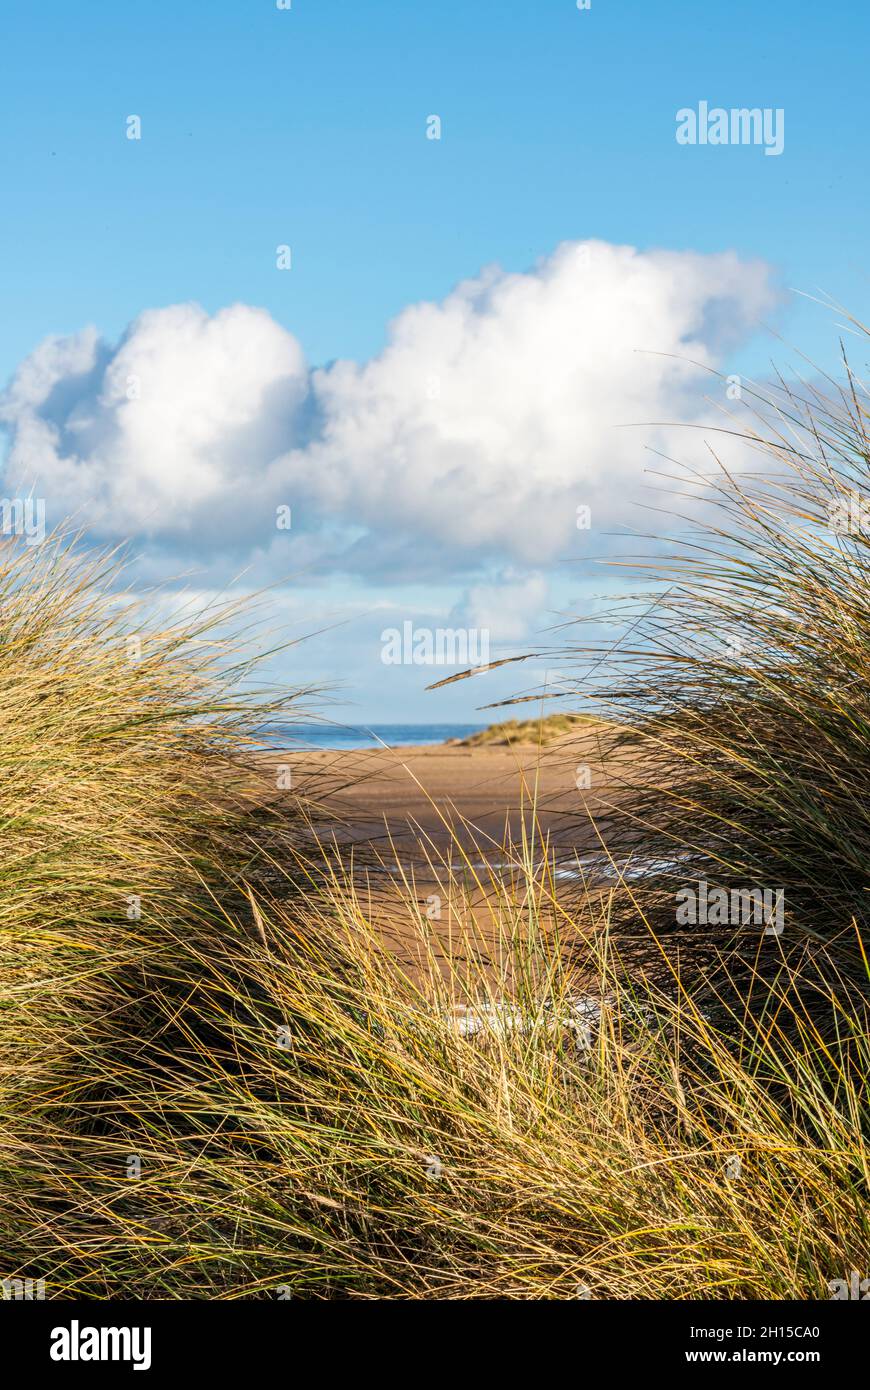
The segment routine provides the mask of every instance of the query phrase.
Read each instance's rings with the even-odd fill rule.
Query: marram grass
[[[311,884],[307,904],[261,911],[264,941],[237,934],[175,929],[171,921],[130,933],[125,961],[96,945],[76,996],[33,1022],[29,1048],[53,1058],[54,1085],[24,1086],[3,1121],[2,1174],[17,1200],[4,1208],[4,1244],[15,1273],[46,1279],[51,1296],[175,1298],[826,1298],[828,1281],[868,1265],[870,1149],[863,1124],[869,1041],[862,1007],[822,981],[811,1013],[786,966],[759,1020],[738,1013],[726,1028],[711,1026],[674,978],[668,991],[632,982],[608,948],[606,902],[591,957],[565,964],[555,908],[546,876],[529,883],[525,901],[492,901],[502,928],[500,971],[478,967],[408,973],[387,956],[348,883]],[[569,1024],[580,991],[603,1003],[598,1021],[578,1030]],[[456,1027],[461,1005],[485,1023],[471,1038]],[[422,959],[431,930],[418,919]],[[463,956],[479,958],[470,938]]]
[[[623,862],[631,856],[645,882],[646,913],[663,929],[673,916],[673,890],[695,880],[737,889],[766,888],[784,895],[786,930],[852,949],[855,924],[866,934],[870,921],[870,406],[866,385],[846,367],[842,386],[783,385],[777,390],[742,388],[754,414],[724,421],[727,431],[744,433],[758,463],[750,472],[730,473],[713,459],[708,473],[680,472],[677,505],[695,523],[669,552],[661,548],[640,570],[648,585],[632,602],[641,616],[619,644],[582,650],[597,679],[606,674],[594,700],[612,721],[611,757],[628,771],[608,832],[608,852]],[[578,656],[577,628],[563,660]],[[626,896],[623,920],[634,918],[634,903]]]
[[[631,851],[653,865],[684,857],[679,876],[783,883],[790,898],[786,932],[737,957],[694,959],[690,940],[676,951],[663,928],[673,886],[662,867],[567,907],[531,824],[509,878],[484,884],[487,921],[475,923],[463,896],[476,871],[457,843],[442,891],[455,946],[447,961],[409,883],[405,906],[413,969],[389,954],[349,870],[303,853],[304,809],[258,789],[249,754],[276,707],[237,692],[246,669],[205,625],[161,628],[119,597],[111,564],[57,546],[4,554],[0,570],[0,832],[2,836],[0,1070],[0,1242],[5,1278],[45,1279],[47,1297],[403,1299],[828,1298],[831,1281],[870,1269],[865,921],[867,849],[866,542],[823,538],[824,506],[864,465],[862,414],[832,434],[848,452],[848,475],[789,456],[778,522],[745,482],[726,488],[732,561],[712,545],[670,608],[669,624],[638,643],[630,718],[617,701],[616,720],[664,758],[670,777],[634,787]],[[708,640],[710,603],[729,634],[742,632],[741,594],[756,617],[756,649],[737,665],[695,649]]]

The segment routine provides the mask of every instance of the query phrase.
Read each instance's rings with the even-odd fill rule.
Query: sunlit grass
[[[728,521],[677,562],[663,606],[630,650],[626,699],[611,701],[615,725],[638,753],[621,790],[631,852],[650,872],[603,880],[570,902],[560,890],[531,805],[519,844],[501,847],[498,873],[460,839],[424,868],[437,879],[446,923],[427,916],[410,865],[393,865],[406,954],[389,951],[362,875],[305,839],[304,810],[252,772],[251,753],[278,706],[240,691],[231,618],[163,627],[120,595],[111,561],[74,558],[63,544],[25,555],[10,548],[0,564],[0,786],[3,845],[0,904],[0,1235],[5,1277],[45,1279],[49,1298],[827,1298],[829,1281],[870,1268],[866,918],[868,678],[867,536],[826,534],[827,505],[867,469],[862,417],[845,400],[846,421],[820,419],[774,483],[723,478],[718,496]],[[786,888],[785,933],[735,942],[673,933],[673,886],[702,876],[729,886]],[[732,642],[751,622],[752,651]],[[627,845],[607,845],[616,865]]]
[[[758,461],[752,473],[730,473],[714,461],[704,475],[686,469],[668,481],[663,504],[693,521],[676,544],[638,567],[651,585],[630,602],[643,615],[613,649],[582,647],[578,629],[562,658],[592,659],[598,691],[581,690],[620,727],[609,754],[625,775],[608,838],[607,853],[650,862],[645,907],[662,929],[673,916],[674,888],[698,879],[727,887],[783,889],[788,929],[849,948],[855,924],[868,929],[870,820],[870,461],[867,389],[846,367],[843,387],[830,382],[831,396],[805,385],[755,393],[744,383],[747,402],[755,395],[756,425],[747,434]],[[746,432],[745,415],[725,427]],[[625,899],[625,920],[634,918],[634,902]],[[663,890],[655,906],[653,884]]]
[[[602,901],[586,944],[565,955],[547,874],[489,897],[489,918],[457,939],[451,965],[434,946],[432,924],[409,902],[423,970],[401,967],[368,922],[355,888],[333,869],[310,878],[304,904],[259,905],[264,941],[233,929],[179,928],[170,920],[128,932],[123,959],[96,943],[76,991],[32,1019],[29,1047],[52,1058],[53,1085],[23,1083],[2,1125],[3,1176],[18,1194],[4,1241],[17,1271],[47,1278],[54,1295],[177,1297],[568,1298],[825,1297],[827,1280],[869,1261],[868,1144],[862,1127],[868,1059],[867,1027],[860,1002],[819,979],[812,1011],[803,1005],[812,970],[785,965],[759,1016],[740,1011],[714,1026],[674,977],[666,990],[633,978],[609,945],[607,901]],[[459,886],[447,909],[461,916],[464,890]]]

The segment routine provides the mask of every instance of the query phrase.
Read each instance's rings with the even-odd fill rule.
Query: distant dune
[[[600,721],[595,716],[571,713],[567,714],[555,714],[527,720],[511,720],[493,724],[487,728],[460,740],[448,740],[449,744],[465,747],[522,745],[539,747],[552,744],[569,734],[579,732]]]

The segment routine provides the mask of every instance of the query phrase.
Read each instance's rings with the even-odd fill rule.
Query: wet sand
[[[614,789],[602,763],[597,732],[593,731],[541,750],[527,745],[468,747],[449,745],[351,750],[291,751],[285,756],[293,771],[293,784],[302,795],[323,780],[334,786],[331,800],[338,822],[345,822],[340,836],[345,843],[394,844],[403,856],[418,862],[426,845],[443,852],[452,839],[493,852],[503,842],[506,829],[515,843],[534,808],[540,829],[564,849],[589,842],[588,811],[598,812]]]
[[[456,960],[457,939],[470,924],[481,936],[480,952],[486,957],[493,939],[492,904],[499,894],[492,884],[515,878],[522,892],[524,876],[511,871],[510,859],[522,856],[523,827],[536,821],[539,839],[529,857],[540,863],[545,837],[553,862],[567,862],[598,844],[588,814],[598,814],[614,789],[600,758],[600,731],[593,727],[543,749],[527,745],[467,747],[453,745],[345,750],[289,750],[282,759],[291,769],[294,788],[302,795],[314,793],[326,815],[319,839],[335,842],[346,865],[352,861],[366,905],[391,948],[405,959],[419,934],[413,913],[425,914],[445,954]]]

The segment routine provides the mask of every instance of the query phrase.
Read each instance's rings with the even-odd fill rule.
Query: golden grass
[[[452,955],[446,962],[429,921],[408,893],[418,966],[406,970],[386,951],[349,870],[301,854],[303,810],[255,788],[249,754],[280,705],[237,688],[249,671],[207,624],[164,627],[119,597],[113,564],[55,546],[0,556],[0,805],[3,845],[0,933],[0,1240],[7,1278],[45,1278],[50,1298],[824,1298],[830,1281],[870,1267],[866,917],[868,675],[866,538],[822,536],[823,506],[866,466],[862,415],[848,413],[814,438],[847,450],[846,464],[789,456],[785,510],[774,525],[772,496],[725,481],[732,548],[716,548],[669,601],[669,622],[638,639],[628,713],[617,700],[616,723],[664,757],[666,773],[636,787],[630,851],[658,867],[566,905],[531,819],[509,875],[486,884],[487,923],[462,910],[478,858],[455,844],[446,897],[457,916]],[[673,947],[673,885],[703,874],[746,886],[785,883],[787,932],[740,948],[698,937]],[[764,649],[735,664],[709,651],[710,611],[736,636],[747,616],[746,594]]]
[[[759,1012],[733,1011],[715,1026],[674,976],[666,990],[632,977],[612,948],[605,902],[587,947],[566,956],[558,929],[540,926],[561,916],[548,873],[538,872],[490,906],[499,927],[500,975],[478,965],[480,939],[460,941],[451,968],[431,951],[431,923],[417,915],[420,951],[432,969],[414,978],[385,953],[350,882],[333,871],[310,880],[304,906],[260,905],[264,942],[235,930],[130,930],[121,952],[94,944],[75,990],[32,1018],[29,1050],[51,1058],[52,1085],[23,1083],[2,1123],[2,1180],[17,1196],[4,1218],[4,1246],[17,1274],[46,1278],[53,1296],[395,1298],[817,1298],[845,1270],[869,1265],[868,1144],[861,1122],[869,1057],[866,1020],[859,1001],[814,975],[811,961],[787,962]]]

